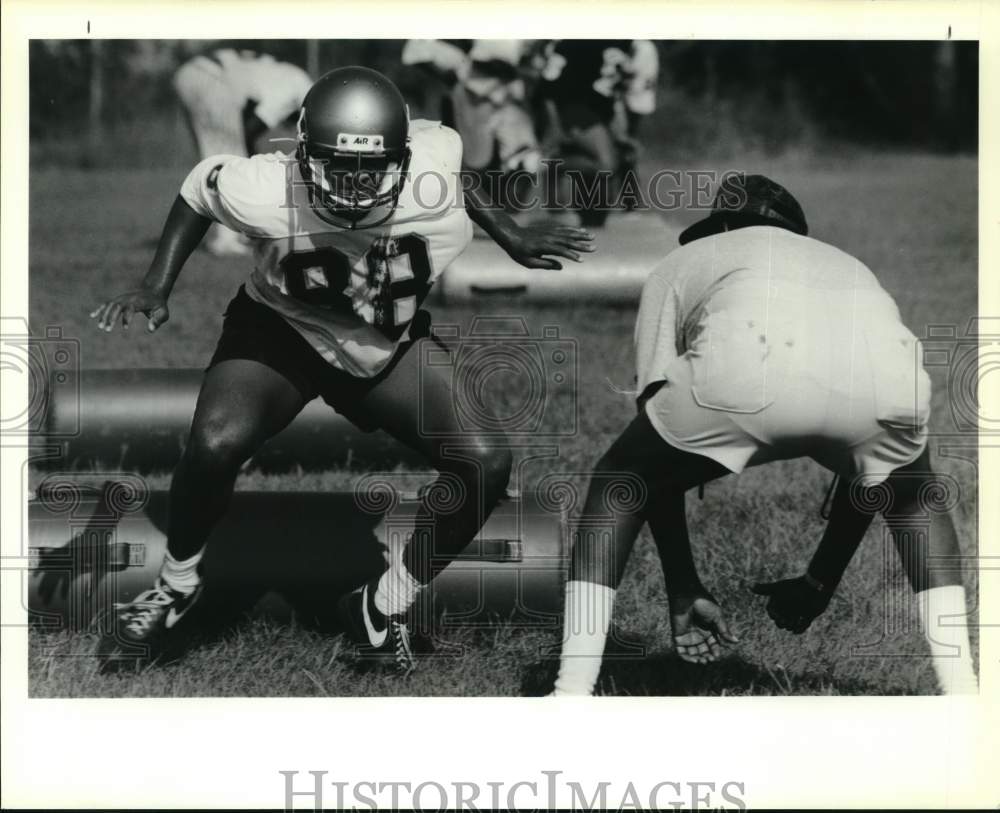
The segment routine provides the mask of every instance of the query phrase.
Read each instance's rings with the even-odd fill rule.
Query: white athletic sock
[[[555,696],[592,694],[599,675],[605,643],[610,628],[616,591],[609,587],[590,582],[571,581],[566,584],[564,630],[559,672],[553,692]]]
[[[978,693],[978,683],[973,669],[966,615],[965,591],[961,585],[951,585],[925,590],[918,594],[918,608],[921,624],[932,654],[934,667],[942,693],[948,695]]]
[[[422,586],[409,572],[401,561],[397,560],[391,564],[389,568],[380,578],[374,597],[375,607],[386,616],[400,615],[408,611],[417,598]]]
[[[169,552],[166,553],[161,567],[160,576],[167,586],[176,591],[187,595],[193,592],[200,583],[201,579],[197,571],[197,567],[204,553],[204,547],[202,550],[187,559],[180,561],[176,560]]]

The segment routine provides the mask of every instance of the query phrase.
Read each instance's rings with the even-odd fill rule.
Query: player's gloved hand
[[[552,255],[580,262],[580,252],[589,253],[595,251],[593,243],[594,236],[585,229],[561,225],[536,224],[523,226],[514,224],[495,239],[511,258],[527,268],[561,270],[563,264],[547,255]]]
[[[97,320],[99,329],[111,332],[120,315],[123,327],[127,330],[134,314],[140,312],[146,315],[148,320],[148,329],[151,333],[156,330],[170,318],[166,298],[146,288],[141,288],[114,298],[98,306],[89,316]]]
[[[770,583],[758,583],[751,588],[755,594],[769,597],[766,608],[768,614],[778,627],[799,634],[803,633],[811,624],[814,619],[824,612],[830,601],[832,593],[807,576],[793,578]]]
[[[730,631],[724,619],[722,610],[715,600],[706,590],[700,593],[672,596],[670,600],[670,610],[674,644],[679,657],[686,662],[703,664],[717,660],[721,655],[721,645],[726,644],[736,644],[740,639]]]

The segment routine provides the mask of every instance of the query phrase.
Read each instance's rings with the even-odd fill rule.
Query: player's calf
[[[920,622],[930,650],[939,685],[943,694],[978,694],[978,684],[971,659],[971,647],[966,619],[966,597],[961,575],[961,554],[953,520],[941,496],[947,493],[947,484],[932,470],[926,449],[914,462],[895,471],[886,482],[892,501],[884,516],[908,579],[917,597]],[[952,568],[942,568],[940,563],[951,563]]]
[[[448,456],[442,454],[431,461],[442,475],[425,490],[415,529],[403,557],[402,566],[408,575],[421,585],[426,585],[452,561],[472,540],[506,492],[512,467],[512,453],[504,441],[463,440],[463,444],[452,449]]]
[[[362,657],[392,664],[400,674],[407,674],[415,667],[414,650],[425,644],[423,629],[414,630],[409,622],[411,611],[424,587],[459,554],[474,537],[506,490],[512,465],[512,454],[505,444],[490,444],[474,440],[465,442],[448,457],[443,455],[432,461],[441,473],[438,479],[423,490],[422,505],[403,556],[393,560],[383,574],[338,601],[338,613],[346,633],[359,647],[358,652]]]

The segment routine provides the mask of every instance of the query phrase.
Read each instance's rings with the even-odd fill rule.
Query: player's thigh
[[[659,457],[674,469],[677,482],[692,482],[696,485],[707,480],[693,481],[709,472],[740,472],[747,466],[767,462],[774,450],[739,424],[739,416],[725,409],[706,406],[694,397],[693,373],[690,361],[671,366],[669,381],[665,381],[644,403],[643,413],[661,447],[668,446],[670,450]],[[656,447],[651,440],[650,455]],[[702,458],[711,461],[696,465]],[[693,476],[687,477],[683,474],[690,470]]]
[[[208,155],[225,154],[245,155],[243,114],[241,101],[225,83],[216,82],[205,86],[199,112],[199,116],[196,120],[199,134]]]
[[[905,515],[909,515],[915,512],[925,516],[932,512],[942,513],[942,506],[947,505],[960,495],[954,493],[948,478],[938,475],[931,465],[929,447],[925,446],[921,452],[911,461],[893,470],[884,483],[892,492],[892,512]]]
[[[235,96],[223,76],[196,63],[188,63],[175,74],[174,87],[188,116],[192,127],[199,137],[214,137],[218,140],[220,133],[227,133],[231,130],[234,117],[238,112]]]
[[[491,448],[506,450],[506,441],[501,437],[488,437],[460,420],[452,380],[453,366],[441,362],[448,352],[432,339],[419,339],[410,346],[387,375],[362,398],[359,405],[366,418],[435,464],[441,462],[443,446],[467,447],[482,455],[488,455]]]
[[[933,477],[927,453],[927,434],[924,428],[881,424],[872,416],[858,420],[856,426],[849,426],[836,435],[827,435],[808,455],[831,471],[847,478],[857,479],[859,486],[878,485],[892,476],[894,488],[911,489],[919,488],[922,482]]]
[[[598,478],[613,482],[617,474],[641,479],[647,488],[662,490],[683,491],[729,473],[729,469],[707,456],[680,448],[667,442],[653,425],[644,408],[602,456],[595,467],[595,485]]]
[[[192,441],[204,451],[217,451],[231,453],[239,451],[250,451],[287,426],[303,408],[307,399],[294,384],[282,375],[263,363],[247,359],[227,359],[212,366],[206,373],[199,395],[192,424]]]

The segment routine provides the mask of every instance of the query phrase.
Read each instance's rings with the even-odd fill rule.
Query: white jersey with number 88
[[[376,375],[389,360],[434,281],[469,243],[473,229],[465,211],[459,174],[462,157],[462,143],[456,132],[435,122],[415,120],[409,130],[412,157],[407,178],[394,213],[386,219],[387,209],[376,209],[353,229],[332,224],[326,211],[311,207],[293,154],[276,153],[245,158],[215,155],[199,163],[184,182],[180,194],[195,211],[249,236],[254,249],[254,267],[245,288],[251,298],[277,311],[332,365],[360,378]]]

